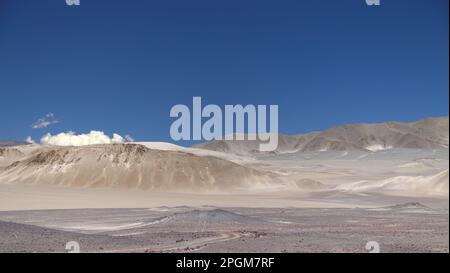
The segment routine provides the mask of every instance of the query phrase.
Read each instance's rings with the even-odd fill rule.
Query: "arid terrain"
[[[82,252],[367,252],[366,242],[377,241],[381,252],[449,252],[449,173],[448,118],[436,118],[410,123],[361,124],[338,127],[326,131],[302,135],[280,137],[279,150],[269,153],[258,153],[253,148],[257,143],[251,141],[235,142],[216,141],[188,148],[167,143],[149,142],[78,146],[25,145],[14,143],[0,147],[0,252],[66,252],[66,243],[73,240],[79,243]]]
[[[98,209],[25,211],[0,213],[0,233],[2,252],[66,252],[66,243],[73,241],[79,242],[80,252],[367,252],[365,246],[368,241],[378,241],[381,252],[448,252],[448,211],[431,209],[416,203],[373,209],[309,209],[287,208],[282,209],[268,208],[235,208],[219,209],[207,207],[197,208],[184,207],[143,209]]]

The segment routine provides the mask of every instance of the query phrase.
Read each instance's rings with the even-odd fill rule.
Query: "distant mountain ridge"
[[[25,145],[29,143],[22,141],[6,140],[0,140],[0,147],[10,147],[12,146]]]
[[[395,122],[375,123],[371,124],[367,123],[360,123],[334,127],[324,131],[295,135],[279,135],[279,139],[277,153],[294,152],[333,151],[363,150],[374,151],[394,148],[421,149],[449,148],[449,117],[441,117],[429,118],[413,122]],[[194,145],[194,147],[199,148],[229,153],[242,154],[258,153],[259,141],[255,140],[232,141],[226,140],[216,140],[210,142]]]

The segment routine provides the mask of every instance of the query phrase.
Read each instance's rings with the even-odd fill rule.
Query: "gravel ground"
[[[0,212],[0,252],[68,252],[65,245],[70,241],[75,241],[79,244],[81,252],[367,252],[365,246],[368,241],[377,241],[381,252],[449,252],[449,210],[435,210],[416,203],[388,207],[369,209],[357,209],[239,208],[186,207],[142,209],[93,209],[18,211]]]

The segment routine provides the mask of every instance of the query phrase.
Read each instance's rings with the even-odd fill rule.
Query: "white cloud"
[[[128,135],[124,135],[126,136],[124,137],[127,142],[133,142],[136,140],[134,138],[127,134]]]
[[[94,131],[94,130],[87,134],[78,134],[78,135],[73,132],[60,133],[56,135],[52,135],[49,133],[45,135],[41,138],[41,143],[46,145],[67,146],[77,146],[97,144],[113,144],[124,143],[125,139],[121,136],[114,133],[112,138],[111,138],[103,132],[99,131]]]
[[[32,136],[28,136],[25,140],[27,143],[31,144],[35,144],[35,141],[30,137]]]
[[[55,117],[53,113],[49,113],[45,115],[45,117],[39,119],[34,123],[30,126],[34,129],[46,128],[47,127],[52,124],[58,123],[59,122]]]

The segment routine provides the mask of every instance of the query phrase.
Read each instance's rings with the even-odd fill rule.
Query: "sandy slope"
[[[341,185],[336,188],[339,190],[358,192],[377,192],[391,195],[414,196],[425,196],[429,195],[436,196],[448,196],[449,192],[449,169],[434,175],[424,176],[399,176],[393,177],[379,181],[363,181]]]
[[[175,151],[194,155],[204,157],[215,157],[227,160],[236,163],[241,164],[253,162],[255,160],[251,157],[247,156],[240,156],[236,154],[210,150],[191,147],[184,147],[170,143],[164,142],[134,142],[134,144],[142,145],[150,149],[156,150],[167,151]]]
[[[130,144],[113,144],[111,145],[97,145],[74,147],[43,147],[37,150],[6,167],[0,173],[0,183],[15,184],[35,184],[58,185],[82,187],[100,187],[150,190],[191,191],[240,188],[245,187],[258,187],[273,181],[270,173],[259,171],[222,159],[206,155],[198,156],[194,154],[169,150],[153,150],[142,145]]]
[[[438,207],[448,207],[448,176],[444,174],[440,179],[424,180],[421,192],[412,187],[418,177],[431,178],[448,169],[448,149],[444,151],[430,150],[395,150],[372,152],[324,152],[265,156],[252,159],[242,166],[216,157],[195,155],[178,151],[154,150],[139,146],[101,146],[72,148],[42,147],[27,154],[23,160],[0,174],[0,210],[70,208],[93,208],[179,206],[183,205],[200,206],[204,205],[254,207],[347,207],[380,206],[396,203],[421,201],[426,204],[433,204]],[[169,186],[158,188],[148,188],[131,184],[116,185],[121,181],[131,181],[135,173],[150,175],[158,162],[162,165],[161,175],[168,175],[166,168],[171,171],[178,170],[198,171],[208,167],[208,171],[216,171],[211,176],[233,179],[231,187],[215,187],[205,182],[210,176],[204,176],[192,181],[197,184],[184,184],[190,188],[180,191],[178,187],[183,180],[178,179],[172,185],[170,180],[166,180]],[[371,182],[362,190],[358,189],[359,183],[364,180]],[[267,179],[267,184],[261,183],[259,173],[270,173],[270,177],[263,175],[262,179]],[[379,181],[393,181],[389,186],[379,187]],[[210,164],[217,161],[217,169],[199,163]],[[144,150],[142,156],[136,151],[137,147]],[[238,168],[232,171],[224,170],[223,167]],[[248,179],[241,177],[241,173],[250,175]],[[152,181],[162,182],[150,179],[145,182],[151,185]],[[245,188],[243,181],[251,184]],[[99,180],[101,184],[92,184]],[[77,160],[82,155],[83,159]]]
[[[189,205],[194,206],[213,205],[223,207],[235,206],[246,207],[303,207],[338,208],[379,206],[409,202],[419,202],[436,207],[448,207],[448,149],[394,149],[378,151],[339,151],[268,154],[249,157],[199,149],[187,148],[165,143],[147,143],[140,145],[135,144],[113,145],[99,145],[76,147],[62,147],[29,145],[2,152],[11,162],[0,167],[0,210],[83,208],[122,208]]]

